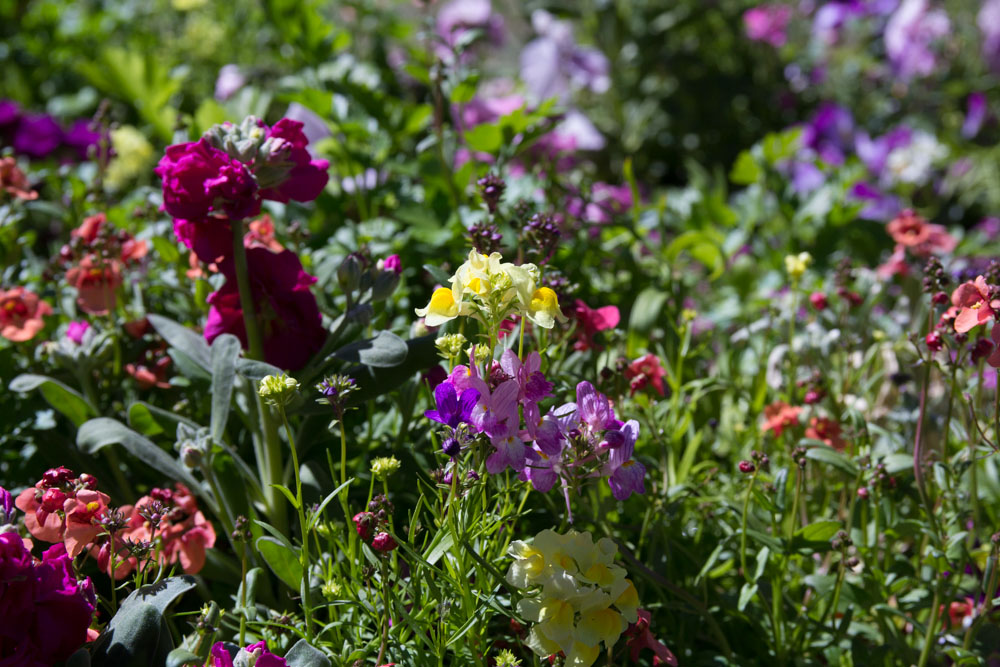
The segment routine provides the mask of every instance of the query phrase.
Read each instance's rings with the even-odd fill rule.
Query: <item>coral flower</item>
[[[978,276],[974,282],[970,281],[962,284],[951,294],[952,305],[960,310],[954,321],[955,332],[964,333],[987,321],[994,316],[996,309],[1000,308],[1000,300],[991,299],[990,294],[991,289],[983,276]]]
[[[122,283],[121,266],[116,260],[102,261],[94,255],[87,255],[77,266],[70,269],[66,275],[67,281],[78,290],[77,304],[85,312],[97,315],[107,314],[116,305],[117,289]]]
[[[805,430],[805,437],[818,440],[835,449],[841,451],[845,449],[846,444],[841,437],[841,427],[839,423],[827,417],[813,417],[810,421],[809,427]]]
[[[632,361],[625,370],[625,375],[630,381],[631,393],[634,394],[651,384],[660,396],[664,395],[663,377],[665,376],[665,371],[658,357],[651,353]]]
[[[780,437],[785,428],[789,428],[798,424],[798,418],[803,408],[796,406],[790,406],[786,403],[780,401],[764,407],[765,422],[762,427],[762,432],[773,431],[776,438]]]
[[[930,223],[910,209],[903,211],[887,225],[887,232],[898,245],[909,249],[917,255],[937,254],[951,252],[957,244],[957,240],[949,234],[943,226]]]
[[[169,388],[170,385],[166,378],[166,374],[171,364],[171,359],[167,356],[162,356],[153,363],[151,367],[144,364],[136,364],[130,363],[125,366],[126,370],[136,381],[140,389],[145,390],[152,389],[153,387],[162,388]]]
[[[17,165],[15,158],[11,157],[0,158],[0,191],[4,192],[18,199],[27,200],[32,200],[37,199],[38,193],[31,189],[30,184],[27,177]]]
[[[44,326],[43,316],[52,314],[52,308],[48,303],[39,299],[37,295],[19,286],[5,291],[0,289],[0,335],[14,342],[23,342],[29,340],[39,333]]]
[[[107,224],[107,216],[103,213],[98,213],[84,219],[80,226],[71,232],[72,237],[81,239],[88,245],[93,245],[101,233],[106,231],[113,226]],[[120,248],[120,258],[123,263],[135,262],[147,255],[148,251],[148,246],[145,240],[135,240],[130,233],[119,230],[115,239]]]

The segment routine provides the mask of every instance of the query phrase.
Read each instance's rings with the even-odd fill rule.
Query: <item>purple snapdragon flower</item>
[[[857,215],[861,218],[871,220],[888,220],[894,217],[899,211],[901,207],[900,201],[894,196],[885,193],[875,186],[866,182],[858,182],[848,192],[848,197],[858,203],[862,203],[863,207]]]
[[[933,43],[949,34],[950,23],[946,12],[942,9],[931,10],[929,0],[903,0],[889,19],[885,29],[884,38],[887,55],[899,78],[905,82],[915,78],[929,76],[935,69],[937,64],[936,55],[932,49]]]
[[[987,116],[987,101],[985,95],[980,92],[975,92],[970,94],[967,102],[967,112],[961,130],[961,135],[967,139],[972,139],[978,134]]]
[[[860,0],[843,0],[824,3],[815,13],[812,26],[812,33],[815,39],[826,44],[834,44],[839,41],[841,28],[851,19],[866,14],[865,4]]]
[[[853,145],[855,126],[853,116],[848,109],[834,103],[824,102],[817,110],[803,127],[802,141],[804,145],[815,152],[825,163],[836,166],[844,163],[846,151]]]
[[[480,398],[472,412],[471,419],[474,426],[490,437],[494,452],[487,458],[486,469],[491,474],[497,474],[510,467],[519,473],[524,467],[529,451],[520,437],[519,431],[518,398],[520,387],[517,381],[512,379],[501,382],[497,387],[491,390],[488,384],[478,376],[473,376],[470,380],[471,386],[479,392]]]
[[[454,384],[450,381],[444,381],[435,388],[434,393],[437,409],[425,411],[425,416],[429,419],[448,426],[453,429],[457,428],[462,423],[470,423],[472,413],[480,396],[480,392],[474,388],[467,388],[459,394]]]
[[[440,58],[447,62],[453,58],[453,50],[467,40],[470,32],[481,29],[489,42],[495,46],[503,46],[506,37],[504,20],[501,14],[494,12],[490,0],[453,0],[441,8],[436,20],[436,31],[442,43],[437,45],[435,50]]]
[[[621,433],[621,441],[618,446],[610,450],[608,460],[604,469],[604,474],[608,476],[608,482],[614,497],[618,500],[624,500],[634,493],[645,494],[644,481],[646,471],[644,465],[633,458],[634,448],[639,433],[639,423],[635,420],[629,420],[616,433]]]
[[[913,138],[913,133],[911,129],[905,126],[901,126],[873,140],[866,132],[858,132],[855,139],[855,150],[858,156],[873,175],[881,176],[885,170],[889,155],[894,150],[909,146]]]
[[[610,65],[606,56],[596,48],[579,46],[575,40],[571,23],[557,19],[546,10],[535,10],[531,16],[532,25],[538,37],[526,45],[520,55],[520,74],[528,90],[537,101],[555,97],[565,103],[573,91],[586,89],[598,94],[606,92],[610,87]]]

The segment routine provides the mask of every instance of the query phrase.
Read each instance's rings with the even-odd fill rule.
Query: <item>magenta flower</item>
[[[961,130],[962,136],[967,139],[972,139],[978,134],[988,113],[986,96],[980,92],[975,92],[969,95],[967,102],[967,112]]]
[[[223,213],[230,218],[237,219],[255,216],[260,212],[261,194],[252,175],[245,165],[212,146],[203,138],[198,141],[169,146],[154,172],[161,177],[165,209],[172,217],[193,220],[206,220],[210,215]]]
[[[84,336],[90,328],[90,324],[85,320],[71,321],[67,328],[66,337],[78,345],[82,344]]]
[[[287,159],[290,168],[285,179],[277,185],[272,185],[260,193],[263,198],[284,203],[293,200],[301,202],[312,201],[318,197],[329,180],[328,168],[330,163],[325,160],[312,160],[307,148],[309,141],[303,131],[304,123],[286,117],[267,130],[269,139],[278,138],[284,140],[281,149],[287,151]]]
[[[43,158],[51,154],[59,148],[63,139],[63,130],[53,118],[46,114],[33,114],[22,116],[16,128],[13,145],[16,152],[35,158]]]
[[[100,132],[91,129],[92,122],[89,120],[81,119],[74,122],[65,133],[63,139],[63,144],[76,152],[77,157],[81,160],[86,160],[89,156],[90,149],[99,145],[102,137]]]
[[[995,71],[1000,71],[1000,0],[984,0],[977,16],[977,23],[982,34],[982,45],[983,57],[987,64]]]
[[[747,36],[751,40],[765,42],[777,48],[782,46],[787,42],[786,30],[792,14],[792,10],[790,6],[775,4],[765,4],[748,10],[742,15]]]
[[[595,335],[601,331],[615,328],[620,320],[620,314],[617,306],[606,306],[594,309],[581,300],[577,299],[573,311],[579,338],[574,344],[574,349],[582,351],[590,349],[601,349],[594,341]]]
[[[386,271],[391,271],[398,275],[402,273],[402,263],[398,254],[393,254],[385,258],[382,263],[382,269]]]
[[[298,257],[290,251],[274,253],[264,248],[252,248],[247,251],[248,271],[258,320],[262,325],[264,355],[267,362],[284,369],[294,370],[302,367],[323,345],[327,336],[316,300],[309,288],[317,279],[304,271]],[[233,261],[223,262],[221,267],[227,278],[221,289],[209,295],[208,302],[211,306],[204,332],[209,343],[223,333],[230,333],[238,337],[246,348],[247,340],[236,280],[233,270]]]
[[[234,667],[234,664],[245,665],[251,664],[257,667],[288,667],[285,659],[271,653],[268,649],[265,641],[261,641],[238,650],[238,654],[234,658],[227,649],[224,643],[218,642],[211,647],[210,667]]]
[[[633,459],[634,447],[639,431],[638,421],[630,420],[621,427],[620,431],[624,438],[620,445],[610,450],[608,461],[603,472],[608,476],[608,482],[614,497],[619,500],[626,500],[632,493],[645,494],[644,486],[645,468],[641,463]]]
[[[14,500],[12,494],[2,486],[0,486],[0,525],[11,523],[14,509]]]
[[[462,423],[469,423],[473,411],[480,396],[480,392],[474,388],[467,388],[459,395],[453,383],[449,381],[444,381],[435,388],[434,393],[437,406],[437,410],[429,410],[424,413],[427,418],[455,429]]]

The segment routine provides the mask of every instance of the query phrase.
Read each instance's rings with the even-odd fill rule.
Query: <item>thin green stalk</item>
[[[924,642],[918,663],[918,667],[926,667],[931,651],[933,637],[935,633],[940,614],[940,598],[942,583],[940,578],[935,572],[935,576],[938,580],[935,585],[935,589],[931,611],[931,616],[925,632]]]
[[[340,494],[340,501],[345,517],[348,532],[350,565],[352,576],[356,576],[356,559],[355,557],[358,552],[358,539],[357,532],[352,527],[352,517],[350,510],[348,499],[348,490],[346,486]],[[337,415],[340,434],[341,447],[340,474],[341,485],[346,484],[347,449],[346,438],[346,433],[343,421],[343,414]]]
[[[242,583],[241,588],[241,604],[239,644],[241,647],[246,645],[245,639],[247,620],[247,602],[246,598],[247,588],[247,546],[244,541],[242,548],[241,569],[242,567],[241,579]]]
[[[748,510],[754,484],[759,471],[755,470],[748,486],[742,512],[740,548],[741,567],[744,577],[749,583],[748,572],[746,562],[746,546],[747,524]]]
[[[233,235],[233,248],[236,277],[244,323],[246,331],[250,358],[264,361],[263,344],[259,324],[256,314],[256,305],[253,298],[250,281],[246,251],[243,238],[244,234],[243,220],[233,220],[231,223]]]
[[[305,512],[297,451],[292,430],[288,422],[283,404],[279,405],[278,409],[288,438],[291,452],[296,491],[296,507],[300,525],[301,539],[301,551],[300,560],[302,568],[301,594],[306,628],[306,638],[310,643],[314,640],[310,594],[310,564],[309,547],[308,524]]]

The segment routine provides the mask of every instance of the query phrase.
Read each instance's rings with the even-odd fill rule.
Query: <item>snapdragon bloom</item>
[[[630,380],[630,389],[633,394],[651,384],[660,396],[664,396],[664,388],[663,379],[666,373],[659,358],[655,354],[649,353],[631,362],[625,370],[625,377]]]
[[[634,493],[645,494],[644,481],[646,470],[643,464],[633,459],[634,448],[639,432],[639,423],[634,420],[628,420],[619,431],[625,437],[619,445],[609,450],[608,461],[603,472],[607,476],[612,495],[618,500],[625,500]]]
[[[775,437],[780,437],[784,430],[798,425],[798,418],[803,408],[796,406],[791,406],[783,402],[779,401],[764,407],[765,422],[762,426],[762,432],[773,431]]]
[[[996,310],[1000,308],[1000,300],[991,298],[991,287],[986,282],[984,276],[978,276],[975,281],[970,281],[962,284],[951,294],[952,305],[959,310],[954,322],[955,331],[959,333],[965,333],[994,317]]]
[[[36,294],[20,286],[5,290],[0,289],[0,336],[14,342],[24,342],[31,339],[41,331],[44,327],[43,317],[52,314],[52,308],[47,302],[40,300]]]
[[[590,308],[583,300],[577,299],[574,305],[573,315],[577,324],[578,339],[574,344],[574,350],[585,351],[589,349],[602,349],[595,342],[594,337],[601,331],[612,329],[616,327],[620,320],[619,308],[612,305],[596,308]]]
[[[519,386],[517,380],[506,380],[493,389],[480,377],[474,375],[470,380],[471,386],[480,392],[480,399],[472,413],[472,423],[482,432],[489,436],[494,452],[487,458],[486,467],[489,474],[497,474],[510,467],[519,473],[525,466],[528,450],[519,436],[518,398]]]
[[[625,633],[631,661],[635,663],[639,663],[639,657],[642,650],[649,649],[654,653],[653,666],[666,665],[673,667],[677,667],[678,663],[676,658],[664,643],[658,640],[653,634],[650,629],[652,618],[650,612],[640,608],[637,612],[639,618],[629,626]]]
[[[88,546],[103,530],[95,521],[107,512],[109,496],[96,490],[97,480],[88,474],[75,478],[71,470],[61,467],[48,470],[38,483],[19,494],[15,502],[18,509],[25,513],[25,526],[33,538],[50,543],[63,543],[70,558],[74,558],[85,550]]]

